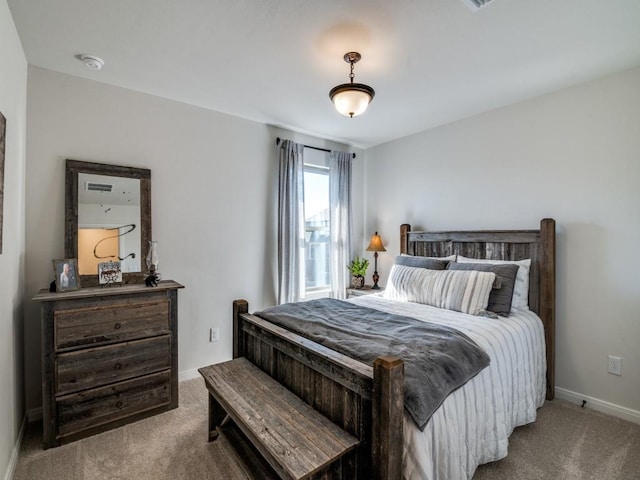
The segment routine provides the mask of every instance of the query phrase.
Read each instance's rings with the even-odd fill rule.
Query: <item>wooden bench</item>
[[[359,441],[336,425],[243,357],[199,369],[209,391],[209,442],[218,438],[218,430],[230,417],[247,438],[281,478],[289,480],[306,479],[328,467],[357,446]]]

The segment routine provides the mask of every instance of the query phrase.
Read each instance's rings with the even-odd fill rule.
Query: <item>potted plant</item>
[[[365,277],[367,269],[369,265],[369,261],[367,259],[358,257],[356,256],[347,267],[351,273],[352,277],[351,282],[351,287],[353,288],[360,289],[364,287]]]

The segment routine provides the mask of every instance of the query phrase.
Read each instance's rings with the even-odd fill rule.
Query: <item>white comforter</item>
[[[515,427],[532,422],[536,419],[536,411],[544,402],[546,389],[545,382],[546,363],[543,325],[537,315],[527,309],[517,309],[507,318],[493,319],[469,315],[419,304],[385,299],[378,295],[367,295],[348,300],[364,306],[453,327],[466,334],[482,347],[491,358],[491,364],[464,386],[451,394],[434,414],[422,433],[405,414],[404,431],[404,478],[408,480],[470,480],[478,465],[503,458],[507,455],[508,438]]]

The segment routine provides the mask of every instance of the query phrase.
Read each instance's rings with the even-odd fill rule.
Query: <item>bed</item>
[[[405,415],[403,398],[404,366],[402,360],[391,356],[377,358],[372,365],[363,363],[252,314],[246,301],[238,300],[233,303],[234,331],[233,356],[246,358],[334,422],[360,440],[360,447],[343,458],[335,478],[453,480],[471,478],[477,465],[506,456],[509,435],[515,427],[535,420],[535,412],[545,399],[554,397],[555,248],[555,221],[543,218],[537,230],[413,232],[407,223],[400,227],[401,253],[408,256],[437,257],[460,256],[469,259],[480,259],[516,261],[530,259],[527,307],[515,308],[508,319],[466,318],[465,332],[490,353],[491,364],[466,384],[452,393],[436,411],[422,432]],[[396,312],[419,319],[434,318],[439,323],[456,327],[458,313],[433,307],[399,302],[395,299],[372,295],[351,300],[366,307]],[[487,336],[500,337],[497,348],[484,340]],[[478,329],[481,324],[494,325],[492,335]],[[509,365],[519,365],[514,372],[506,371]]]

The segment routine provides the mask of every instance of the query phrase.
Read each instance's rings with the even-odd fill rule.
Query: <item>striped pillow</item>
[[[393,265],[384,293],[384,298],[425,304],[437,307],[475,315],[479,315],[486,309],[491,291],[496,276],[493,272],[433,270],[398,265]]]
[[[475,270],[492,272],[496,274],[496,280],[494,283],[493,288],[488,300],[487,310],[503,316],[509,316],[513,297],[514,287],[516,277],[518,270],[518,266],[514,264],[501,264],[497,265],[493,264],[451,262],[446,268],[450,270]]]

